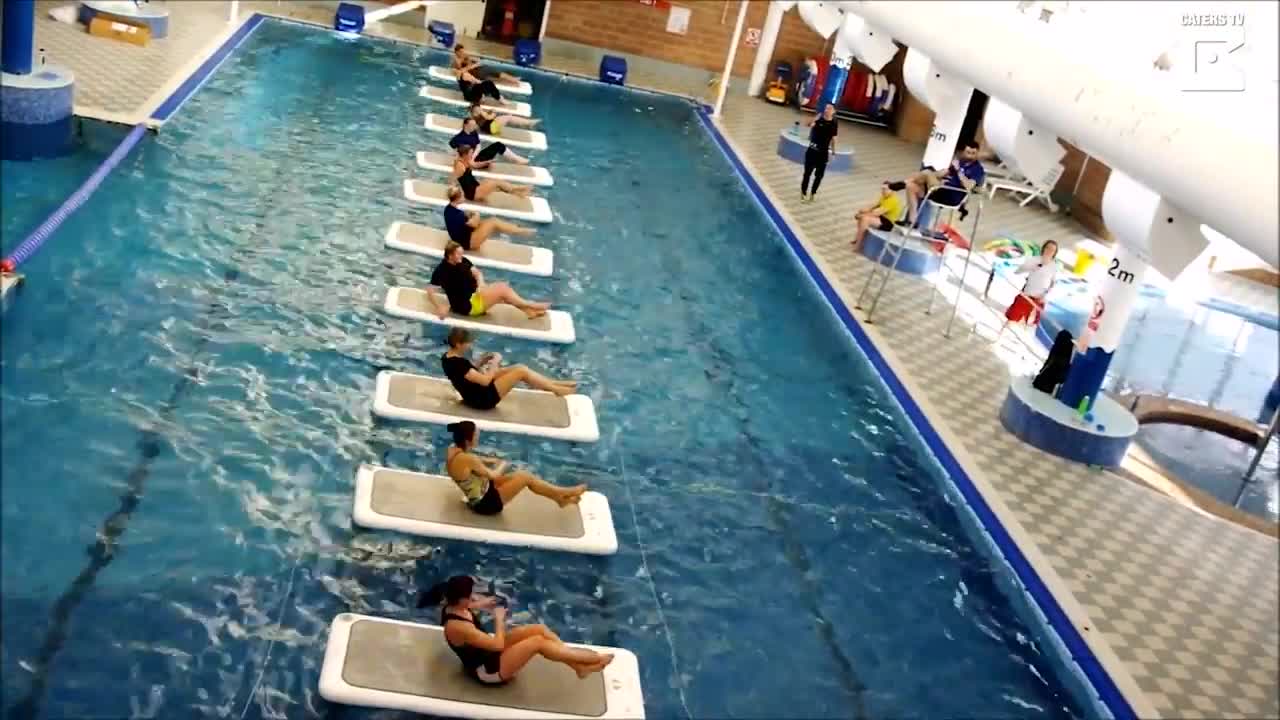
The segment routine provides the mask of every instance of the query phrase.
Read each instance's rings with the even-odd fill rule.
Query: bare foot
[[[577,381],[569,380],[563,381],[553,381],[558,385],[570,388],[571,389],[576,389],[578,384]]]
[[[529,186],[523,186],[517,188],[514,194],[527,198],[531,195],[533,188]]]
[[[514,156],[509,156],[507,159],[517,164],[524,165],[528,165],[529,161],[527,158]]]
[[[581,499],[582,494],[587,490],[585,484],[571,487],[562,488],[557,501],[560,507],[564,507],[570,504],[577,504]]]
[[[592,674],[600,672],[609,665],[613,658],[613,655],[601,654],[597,654],[601,659],[595,663],[588,665],[575,666],[574,668],[580,679],[584,679]]]
[[[600,672],[611,663],[613,659],[613,655],[609,654],[599,654],[600,660],[595,664],[578,669],[579,678],[584,678],[591,674]],[[582,673],[585,669],[586,673]]]

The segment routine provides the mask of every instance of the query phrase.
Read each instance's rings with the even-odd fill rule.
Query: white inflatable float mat
[[[477,332],[484,332],[526,339],[565,344],[575,342],[575,330],[572,316],[563,311],[550,310],[542,316],[531,318],[513,306],[502,304],[488,308],[485,314],[479,316],[461,315],[451,312],[442,319],[436,313],[426,290],[401,286],[389,288],[384,303],[384,310],[390,315],[397,317],[453,327],[460,327]],[[438,296],[444,301],[444,291],[436,289]]]
[[[535,656],[510,683],[488,688],[465,674],[457,657],[447,645],[442,627],[343,612],[332,621],[320,674],[319,692],[326,700],[346,705],[399,710],[434,716],[509,720],[538,720],[556,718],[595,718],[601,720],[644,719],[644,712],[638,658],[624,649],[575,644],[569,645],[612,654],[614,659],[603,671],[581,679],[567,666]]]
[[[554,219],[548,200],[540,197],[523,197],[496,191],[489,194],[484,202],[465,200],[459,207],[464,210],[538,223],[550,223]],[[405,179],[403,186],[404,197],[411,201],[442,207],[448,206],[448,185],[410,179]]]
[[[528,81],[509,82],[500,80],[496,78],[491,78],[501,92],[522,95],[531,95],[534,90]],[[429,77],[438,81],[445,82],[456,86],[457,76],[451,69],[441,66],[429,66],[428,73]]]
[[[373,409],[376,415],[387,418],[444,425],[463,420],[470,420],[483,430],[582,442],[598,442],[600,434],[593,402],[588,396],[577,394],[561,397],[549,392],[520,388],[512,390],[493,410],[478,410],[464,405],[447,378],[416,375],[392,371],[382,371],[377,376]]]
[[[500,141],[511,147],[545,151],[548,147],[546,136],[543,132],[504,127],[498,136],[482,133],[478,136],[485,143]],[[427,113],[424,120],[424,128],[436,132],[454,135],[461,131],[462,119],[434,113]]]
[[[473,174],[478,178],[487,178],[522,184],[537,186],[553,186],[553,179],[548,169],[543,167],[498,161],[490,161],[489,166],[483,169],[473,169]],[[448,174],[452,172],[453,164],[456,154],[451,152],[418,151],[417,162],[420,168]]]
[[[579,502],[562,508],[552,501],[525,490],[504,506],[498,515],[480,515],[469,509],[457,485],[450,477],[398,470],[365,464],[357,472],[353,516],[354,521],[362,527],[395,531],[422,536],[597,555],[616,554],[618,544],[607,498],[603,494],[591,491],[584,493]]]
[[[532,117],[532,108],[528,103],[519,101],[501,100],[486,96],[480,102],[481,107],[494,112],[526,118]],[[420,89],[419,96],[438,102],[464,108],[472,105],[460,91],[432,86],[424,86]]]
[[[479,266],[545,277],[553,274],[554,255],[549,249],[502,241],[490,237],[476,250],[465,250],[466,255],[475,266]],[[401,221],[394,221],[386,234],[385,245],[390,248],[432,257],[442,258],[449,239],[448,233],[444,230]]]

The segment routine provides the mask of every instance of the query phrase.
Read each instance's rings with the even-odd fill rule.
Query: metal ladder
[[[909,226],[895,225],[882,247],[855,303],[855,309],[862,309],[863,302],[873,282],[878,278],[880,283],[869,308],[866,312],[865,322],[873,325],[873,318],[876,307],[887,286],[890,277],[896,274],[898,264],[910,241],[931,242],[939,241],[933,235],[945,210],[949,221],[954,212],[964,205],[969,196],[969,192],[965,190],[958,201],[953,204],[942,203],[934,198],[934,193],[940,190],[955,192],[962,190],[958,188],[941,186],[933,189],[921,203],[921,209],[927,204],[932,206],[931,222],[928,231],[923,233]],[[892,263],[886,267],[884,263],[886,254],[892,252]]]

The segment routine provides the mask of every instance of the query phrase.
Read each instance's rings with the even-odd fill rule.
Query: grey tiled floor
[[[170,32],[166,38],[152,41],[143,48],[120,41],[89,35],[82,24],[67,25],[49,18],[49,10],[69,3],[43,0],[36,3],[35,39],[37,47],[46,49],[49,61],[69,67],[76,74],[75,104],[78,115],[129,123],[141,122],[158,92],[162,90],[193,61],[211,49],[219,41],[218,34],[226,29],[227,3],[193,1],[164,3],[170,10]]]
[[[1163,718],[1280,717],[1280,628],[1277,579],[1280,555],[1275,540],[1182,506],[1161,495],[1116,476],[1057,459],[1020,443],[1001,428],[997,415],[1011,373],[988,343],[966,329],[988,311],[983,307],[961,321],[949,341],[942,334],[951,305],[926,316],[922,311],[930,293],[924,280],[894,278],[877,310],[872,337],[896,359],[915,395],[925,404],[935,425],[959,440],[967,471],[990,486],[1086,615],[1074,618],[1085,634],[1103,640],[1143,696],[1138,702]],[[848,297],[856,297],[871,263],[849,251],[851,206],[873,200],[880,181],[918,165],[921,149],[873,128],[842,124],[840,140],[855,146],[857,169],[852,175],[827,175],[816,203],[801,204],[798,189],[800,167],[776,156],[777,130],[795,120],[794,111],[735,96],[726,111],[722,126],[762,184],[794,220],[798,233]],[[1032,208],[1024,209],[998,197],[986,204],[977,243],[1005,230],[1033,243],[1051,238],[1073,242],[1083,234],[1068,218]]]

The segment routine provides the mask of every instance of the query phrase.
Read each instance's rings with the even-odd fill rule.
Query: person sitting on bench
[[[904,213],[904,207],[893,188],[893,184],[886,180],[881,184],[880,195],[876,203],[858,211],[855,216],[857,223],[857,230],[852,244],[855,250],[859,247],[868,229],[874,227],[882,231],[888,232],[893,229],[894,224],[902,220]]]
[[[527,165],[529,160],[517,154],[500,141],[495,141],[480,149],[480,132],[478,122],[469,115],[464,118],[461,130],[450,139],[449,144],[454,150],[463,145],[469,145],[478,149],[474,156],[474,160],[478,162],[487,162],[499,158],[523,165]]]

